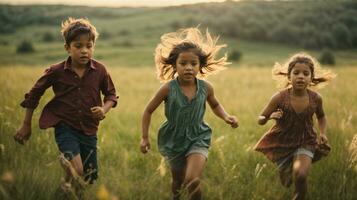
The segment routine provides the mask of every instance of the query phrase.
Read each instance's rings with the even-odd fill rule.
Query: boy
[[[66,168],[67,173],[66,182],[68,186],[73,178],[77,179],[75,176],[83,177],[85,181],[92,183],[97,177],[97,133],[99,121],[103,119],[111,107],[115,107],[117,103],[117,98],[115,88],[110,76],[106,70],[105,66],[92,58],[93,55],[95,42],[98,36],[96,29],[87,19],[76,19],[70,18],[63,23],[61,32],[65,42],[64,47],[70,56],[63,62],[50,66],[25,96],[25,100],[20,105],[26,109],[26,114],[22,125],[14,137],[16,141],[22,144],[29,139],[31,132],[31,121],[34,109],[38,106],[39,101],[46,89],[52,86],[55,96],[43,109],[39,122],[40,128],[45,129],[51,127],[55,127],[55,138],[59,149],[62,153],[61,162]],[[104,95],[104,106],[102,103],[100,92]]]

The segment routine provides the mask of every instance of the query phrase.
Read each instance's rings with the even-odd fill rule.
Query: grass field
[[[150,131],[152,150],[147,156],[140,153],[139,146],[141,131],[141,116],[144,108],[160,84],[155,75],[153,52],[163,33],[175,31],[180,26],[186,27],[195,15],[202,16],[206,15],[175,8],[165,9],[152,8],[123,9],[51,6],[42,8],[43,13],[30,14],[29,18],[39,15],[45,19],[52,16],[78,16],[78,10],[90,19],[101,34],[96,44],[94,57],[107,65],[117,88],[120,97],[118,107],[110,111],[100,126],[98,135],[99,179],[97,183],[89,187],[85,195],[87,199],[153,200],[169,199],[171,176],[157,149],[156,141],[158,128],[165,121],[162,104],[153,116]],[[237,116],[241,126],[234,130],[214,115],[208,106],[205,119],[213,130],[212,146],[202,180],[204,199],[213,200],[285,200],[290,198],[293,190],[284,188],[279,183],[276,167],[260,154],[253,151],[253,147],[260,137],[272,126],[273,121],[264,126],[258,126],[256,120],[262,109],[277,89],[271,77],[271,68],[276,61],[282,62],[292,54],[305,49],[274,43],[264,43],[253,40],[248,41],[233,37],[221,36],[219,44],[227,44],[228,55],[235,49],[242,53],[241,59],[233,63],[227,70],[208,78],[214,86],[216,95],[227,111]],[[39,130],[38,121],[41,110],[53,95],[50,88],[45,94],[35,112],[32,124],[32,136],[29,142],[24,146],[14,143],[13,136],[23,120],[25,110],[19,106],[25,94],[49,65],[63,60],[66,56],[60,34],[60,19],[58,24],[49,25],[41,22],[17,27],[15,32],[0,35],[0,199],[11,199],[41,200],[54,199],[54,195],[64,174],[58,163],[58,151],[54,138],[53,129]],[[319,90],[324,100],[324,107],[328,122],[327,134],[333,149],[329,156],[313,165],[308,181],[309,185],[308,200],[357,200],[357,97],[356,88],[357,66],[357,49],[334,50],[333,53],[336,59],[336,66],[330,68],[339,75],[326,88]],[[16,48],[23,39],[31,41],[36,51],[30,53],[17,53]],[[47,33],[53,34],[53,42],[45,42],[42,37]],[[309,50],[308,53],[318,58],[322,50]],[[221,30],[209,29],[215,35],[219,35]],[[201,30],[208,28],[201,24]]]
[[[205,199],[239,199],[288,199],[293,190],[283,188],[279,182],[275,166],[260,154],[251,150],[253,146],[261,136],[273,123],[258,127],[256,120],[259,113],[276,89],[273,81],[270,76],[270,67],[232,67],[215,76],[209,77],[215,88],[216,95],[228,112],[237,115],[241,126],[234,130],[216,117],[208,107],[205,119],[213,129],[213,136],[209,159],[201,181]],[[114,67],[109,68],[120,96],[119,106],[111,111],[101,124],[98,137],[100,177],[98,183],[89,188],[86,194],[88,199],[95,199],[97,194],[110,195],[109,199],[170,199],[170,182],[171,176],[166,165],[160,165],[162,159],[157,149],[156,141],[157,131],[164,118],[162,106],[154,113],[150,131],[152,150],[148,155],[142,155],[139,150],[141,115],[146,104],[159,86],[159,82],[155,79],[155,70],[151,67]],[[17,66],[0,68],[0,174],[3,178],[0,187],[0,198],[12,191],[20,199],[52,199],[63,174],[57,160],[58,153],[52,129],[42,130],[38,129],[38,118],[41,110],[52,95],[51,90],[47,91],[34,115],[31,140],[24,146],[15,143],[12,138],[24,115],[24,110],[19,105],[23,98],[24,93],[28,91],[36,79],[42,74],[44,67]],[[327,134],[333,149],[330,156],[313,165],[309,179],[309,188],[308,199],[321,200],[338,200],[342,199],[351,200],[357,198],[357,181],[356,156],[356,147],[349,149],[353,136],[357,135],[357,110],[355,86],[357,73],[357,68],[345,66],[333,69],[339,76],[329,85],[320,91],[324,98],[324,105],[328,120]]]

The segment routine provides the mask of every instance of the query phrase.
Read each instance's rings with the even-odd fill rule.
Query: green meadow
[[[147,103],[160,86],[160,82],[156,78],[153,52],[163,33],[174,31],[192,19],[193,14],[185,14],[186,6],[176,9],[119,9],[118,13],[112,8],[98,8],[97,14],[106,13],[107,17],[91,17],[94,8],[80,8],[97,28],[101,35],[97,42],[94,57],[106,64],[120,96],[118,106],[110,111],[100,125],[98,139],[99,181],[86,190],[84,199],[101,199],[144,200],[169,199],[171,178],[170,170],[159,153],[156,145],[158,128],[165,121],[162,104],[153,115],[150,130],[152,148],[147,155],[140,154],[139,147],[141,132],[141,115]],[[213,129],[213,134],[209,157],[202,179],[202,187],[204,199],[217,200],[284,200],[292,197],[293,187],[286,189],[279,182],[276,166],[269,162],[263,155],[251,150],[259,138],[272,126],[273,121],[264,126],[257,125],[257,117],[272,95],[278,90],[271,76],[271,69],[275,62],[283,62],[292,54],[303,50],[318,58],[321,54],[321,49],[307,49],[301,46],[251,40],[222,35],[219,42],[227,44],[226,52],[241,51],[242,57],[238,60],[229,60],[233,63],[225,70],[216,75],[209,76],[208,80],[214,85],[216,96],[228,112],[237,116],[240,125],[239,129],[232,129],[221,120],[215,116],[207,105],[205,120]],[[27,26],[20,26],[13,32],[0,34],[0,174],[0,199],[27,199],[32,200],[55,199],[55,192],[65,174],[58,163],[59,152],[55,143],[53,129],[41,130],[38,126],[38,119],[42,109],[53,96],[51,89],[47,90],[35,112],[32,123],[32,135],[29,141],[23,146],[14,142],[13,137],[22,122],[25,111],[19,104],[37,79],[49,65],[64,60],[66,56],[60,36],[60,22],[56,24],[31,24]],[[330,155],[312,166],[308,180],[308,200],[352,200],[357,198],[357,93],[355,92],[357,72],[357,49],[353,48],[333,49],[336,65],[322,65],[339,75],[328,85],[319,91],[323,97],[324,107],[328,122],[327,135],[332,148]],[[35,51],[30,53],[17,53],[17,45],[23,40],[31,40]],[[76,9],[71,7],[60,7],[53,15],[72,16]],[[46,42],[43,38],[44,33],[51,33],[55,39]],[[201,31],[207,28],[218,35],[220,31],[201,24]],[[179,18],[180,25],[175,24]]]

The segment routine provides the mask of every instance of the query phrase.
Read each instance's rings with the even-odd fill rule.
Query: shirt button
[[[80,86],[79,88],[78,86],[78,90],[81,90]]]
[[[77,111],[80,113],[83,111],[79,110]]]

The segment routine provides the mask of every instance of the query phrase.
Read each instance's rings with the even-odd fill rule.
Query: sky
[[[0,0],[0,4],[10,4],[14,5],[23,4],[58,4],[75,5],[98,6],[113,6],[117,7],[126,6],[132,7],[143,6],[153,7],[160,6],[169,6],[186,4],[190,4],[204,2],[222,2],[225,0]]]

